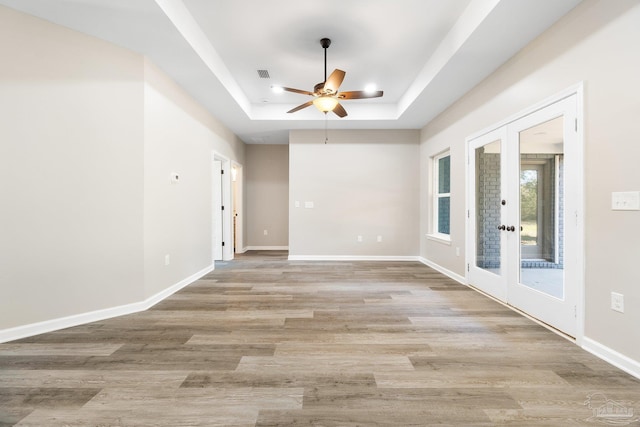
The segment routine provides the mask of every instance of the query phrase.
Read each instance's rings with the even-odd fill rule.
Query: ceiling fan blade
[[[306,95],[315,96],[315,94],[311,92],[294,88],[282,87],[283,90],[286,91],[302,94]]]
[[[342,105],[338,103],[334,109],[333,108],[333,112],[337,115],[342,118],[348,115],[346,111]]]
[[[344,79],[346,72],[338,69],[335,69],[328,78],[324,85],[325,92],[333,94],[337,92],[339,87]]]
[[[300,110],[312,105],[313,103],[313,101],[309,101],[296,107],[288,111],[287,113],[292,113]]]
[[[337,97],[341,99],[357,99],[374,98],[383,96],[383,91],[370,92],[360,91],[348,91],[346,92],[341,92],[337,94]]]

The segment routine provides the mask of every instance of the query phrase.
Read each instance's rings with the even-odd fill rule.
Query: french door
[[[576,306],[580,284],[578,256],[579,234],[576,221],[581,199],[581,152],[578,144],[576,120],[578,97],[574,94],[468,141],[468,186],[469,190],[467,279],[469,284],[571,336],[576,336],[577,326]]]

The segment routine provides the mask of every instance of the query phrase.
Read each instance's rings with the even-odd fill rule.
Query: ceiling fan
[[[339,102],[341,100],[361,99],[368,98],[374,98],[383,96],[383,91],[351,91],[339,92],[338,90],[345,76],[345,71],[335,69],[327,79],[327,48],[331,45],[331,40],[327,38],[324,38],[319,41],[324,50],[324,81],[315,85],[313,92],[286,87],[282,87],[282,90],[311,96],[315,98],[294,108],[286,113],[293,113],[309,106],[314,105],[321,111],[325,113],[332,111],[341,118],[347,116],[347,112]]]

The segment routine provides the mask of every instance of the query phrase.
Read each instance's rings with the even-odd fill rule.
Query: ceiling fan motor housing
[[[314,93],[318,94],[322,94],[325,92],[324,89],[325,82],[319,82],[321,83],[317,83],[314,87]]]

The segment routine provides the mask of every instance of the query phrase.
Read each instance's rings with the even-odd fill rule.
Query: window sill
[[[429,240],[435,241],[446,245],[451,245],[451,241],[450,236],[439,234],[425,234],[426,238]]]
[[[441,243],[445,245],[451,246],[451,237],[446,235],[447,234],[425,234],[425,236],[428,240],[432,240],[435,242]]]

